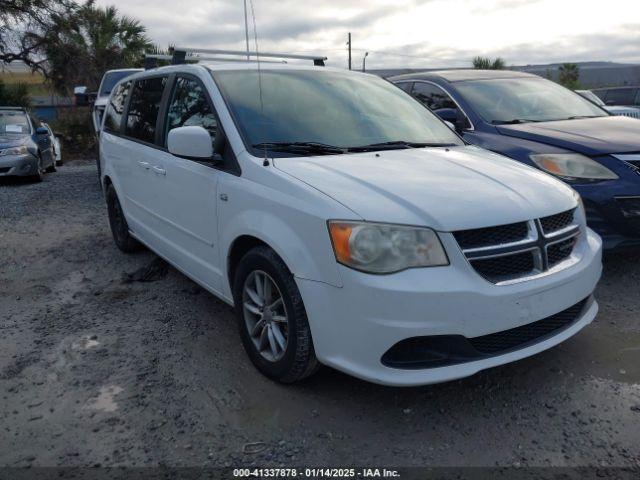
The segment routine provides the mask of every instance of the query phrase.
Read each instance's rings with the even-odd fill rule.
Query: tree
[[[37,50],[42,46],[40,42],[34,42],[29,33],[43,30],[51,25],[52,14],[62,14],[73,11],[77,5],[70,0],[2,0],[0,10],[0,64],[6,64],[16,61],[22,61],[35,70],[42,70],[44,59],[36,54]]]
[[[575,90],[580,88],[579,79],[580,73],[578,65],[571,63],[563,63],[559,68],[559,83],[569,89]]]
[[[41,32],[28,35],[28,40],[41,46],[37,49],[47,60],[45,75],[55,91],[65,94],[69,94],[74,85],[85,85],[93,90],[97,89],[105,70],[137,66],[142,66],[144,52],[153,46],[146,35],[146,29],[137,20],[119,14],[118,10],[112,6],[103,8],[95,5],[94,0],[90,0],[74,9],[71,15],[54,13],[51,18],[51,24]]]
[[[472,61],[473,66],[475,69],[490,70],[503,70],[506,66],[504,60],[498,56],[495,60],[491,61],[491,59],[487,57],[477,56]]]

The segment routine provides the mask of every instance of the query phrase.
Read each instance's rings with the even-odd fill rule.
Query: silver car
[[[30,177],[36,181],[41,181],[45,172],[52,172],[56,170],[51,138],[47,129],[39,125],[23,108],[15,107],[0,107],[0,177],[9,176],[17,176]]]

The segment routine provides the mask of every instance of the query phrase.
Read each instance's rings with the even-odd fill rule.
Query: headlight
[[[0,151],[0,156],[17,155],[21,155],[29,153],[27,147],[23,145],[24,146],[6,148],[6,149]]]
[[[585,180],[589,181],[608,180],[618,179],[619,177],[612,171],[591,159],[581,154],[535,154],[530,156],[531,160],[541,169],[566,181],[574,181]]]
[[[436,233],[432,229],[363,222],[329,221],[329,230],[336,258],[338,262],[355,269],[371,273],[391,273],[414,267],[428,267],[448,265],[448,258]]]

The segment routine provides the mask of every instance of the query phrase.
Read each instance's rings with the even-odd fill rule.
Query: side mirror
[[[448,122],[455,125],[458,118],[457,109],[449,108],[444,108],[440,109],[434,110],[434,113],[440,117],[443,121]]]
[[[38,127],[36,130],[36,134],[39,135],[49,135],[49,134],[48,130],[44,127]]]
[[[169,131],[167,142],[167,146],[170,153],[176,156],[193,160],[214,162],[221,161],[221,155],[214,155],[214,151],[211,137],[208,131],[200,126],[187,126],[183,127],[179,127]]]
[[[435,110],[432,112],[440,117],[443,121],[453,127],[453,131],[460,132],[466,128],[469,128],[469,122],[465,115],[464,115],[462,111],[456,108],[443,108],[441,109]]]

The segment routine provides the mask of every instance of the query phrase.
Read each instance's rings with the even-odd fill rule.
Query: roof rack
[[[188,54],[191,54],[189,59],[200,60],[233,61],[243,61],[239,60],[224,59],[207,56],[201,56],[202,54],[209,55],[219,55],[249,57],[255,57],[255,59],[246,58],[244,61],[257,62],[259,58],[277,58],[282,60],[286,59],[305,60],[312,60],[315,66],[325,66],[325,62],[328,58],[323,56],[307,55],[285,54],[269,52],[236,51],[228,50],[208,49],[184,47],[173,47],[172,64],[181,64],[186,63]]]

